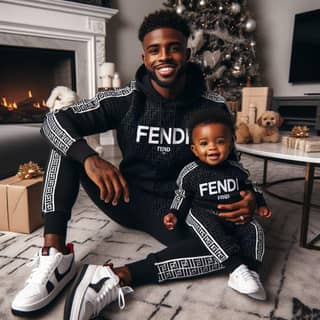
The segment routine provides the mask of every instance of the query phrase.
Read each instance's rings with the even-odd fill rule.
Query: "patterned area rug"
[[[267,247],[262,272],[262,280],[268,294],[268,301],[258,302],[236,292],[227,287],[228,275],[223,273],[194,280],[189,279],[177,282],[169,282],[159,285],[149,285],[138,288],[126,300],[126,308],[121,312],[115,302],[104,310],[98,319],[133,320],[187,320],[191,319],[212,320],[251,320],[262,319],[285,320],[313,320],[320,319],[320,304],[319,300],[320,284],[320,251],[299,248],[299,239],[301,212],[301,206],[283,201],[267,195],[267,201],[273,212],[273,217],[268,220],[260,220],[265,230]],[[144,258],[148,254],[164,247],[146,234],[124,228],[111,221],[97,209],[81,190],[70,222],[68,240],[74,242],[78,263],[93,263],[100,264],[108,259],[112,260],[115,266]],[[0,233],[0,320],[19,319],[10,314],[10,304],[18,289],[22,286],[30,271],[26,265],[34,254],[42,245],[42,227],[29,235],[4,232]],[[303,167],[289,166],[272,162],[269,166],[268,181],[304,175]],[[291,198],[301,200],[303,187],[302,180],[271,187],[273,191]],[[62,319],[65,296],[64,292],[46,311],[31,319]],[[262,176],[262,162],[247,156],[243,156],[244,165],[251,171],[253,180],[260,181]],[[313,209],[310,222],[310,238],[320,233],[320,220],[319,209]],[[313,201],[319,203],[319,180],[315,182]]]

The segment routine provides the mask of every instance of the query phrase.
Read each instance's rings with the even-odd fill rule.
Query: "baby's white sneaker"
[[[246,265],[242,264],[238,267],[230,274],[228,282],[228,286],[237,291],[241,293],[247,294],[251,294],[256,293],[259,291],[259,284],[258,284],[256,279]]]

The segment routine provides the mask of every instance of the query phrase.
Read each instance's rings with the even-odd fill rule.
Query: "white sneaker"
[[[37,311],[48,305],[62,290],[67,285],[69,281],[73,279],[76,274],[76,269],[74,259],[73,247],[72,244],[68,244],[69,254],[65,255],[58,251],[52,247],[44,247],[34,256],[32,263],[33,269],[30,276],[26,281],[26,285],[14,298],[11,308],[13,313],[17,315]]]
[[[124,295],[133,291],[133,289],[129,287],[120,287],[119,283],[120,281],[119,277],[113,272],[110,266],[84,265],[78,275],[67,297],[64,312],[64,320],[86,320],[91,319],[98,315],[101,311],[104,308],[112,302],[118,300],[119,308],[124,309],[125,305]]]
[[[259,286],[256,280],[249,270],[246,265],[242,264],[234,270],[230,275],[229,277],[228,286],[237,291],[241,293],[248,294],[255,293],[259,290]]]
[[[255,279],[259,287],[259,289],[258,291],[253,293],[249,293],[248,296],[250,296],[250,297],[258,300],[265,301],[266,299],[266,293],[264,288],[262,284],[258,273],[254,271],[250,270],[250,271],[252,275]]]

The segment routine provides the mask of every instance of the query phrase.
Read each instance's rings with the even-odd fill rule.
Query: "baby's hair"
[[[153,13],[152,13],[145,17],[139,29],[138,36],[140,41],[142,42],[146,34],[156,29],[163,28],[171,28],[176,30],[182,33],[187,39],[190,35],[190,29],[186,20],[181,16],[174,11],[166,10],[159,10]]]
[[[202,125],[214,123],[220,123],[226,126],[230,129],[233,137],[235,133],[235,124],[233,116],[227,111],[221,110],[223,109],[214,108],[212,109],[208,109],[196,111],[192,114],[189,122],[188,125],[189,132],[191,137],[192,137],[192,133],[194,129],[195,128],[200,125]]]

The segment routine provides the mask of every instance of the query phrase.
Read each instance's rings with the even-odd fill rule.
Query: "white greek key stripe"
[[[100,101],[106,99],[116,97],[121,97],[130,95],[135,89],[136,91],[135,81],[131,81],[130,85],[124,88],[120,88],[115,90],[110,90],[98,92],[96,96],[90,100],[87,100],[83,99],[78,103],[74,105],[70,106],[71,110],[75,113],[82,113],[89,112],[93,110],[98,109],[100,106]]]
[[[158,271],[158,283],[168,280],[180,279],[185,278],[193,277],[210,273],[220,270],[224,269],[224,266],[219,263],[211,254],[206,256],[202,256],[183,258],[173,259],[157,263],[155,265]]]
[[[63,129],[59,123],[56,118],[55,113],[48,113],[46,116],[47,121],[44,121],[43,129],[44,133],[46,136],[55,147],[65,155],[66,155],[67,152],[69,148],[75,140],[75,139],[70,136],[65,129]]]
[[[253,220],[249,222],[254,226],[256,233],[255,255],[256,260],[262,262],[265,250],[265,244],[264,233],[263,229],[259,223],[254,219]]]
[[[228,259],[229,257],[228,255],[221,247],[207,230],[199,220],[197,220],[190,210],[188,214],[186,219],[186,223],[195,231],[200,239],[207,248],[217,260],[221,263]]]
[[[172,203],[170,207],[171,209],[175,209],[179,210],[184,198],[185,198],[185,191],[182,187],[184,177],[190,172],[199,166],[198,165],[196,162],[191,162],[191,163],[185,166],[180,173],[177,179],[178,190],[175,191],[175,196]]]
[[[59,171],[61,160],[61,155],[60,155],[54,150],[52,150],[50,156],[48,164],[44,186],[42,201],[42,209],[43,213],[54,212],[55,210],[55,206],[54,199],[57,180],[57,176]]]

